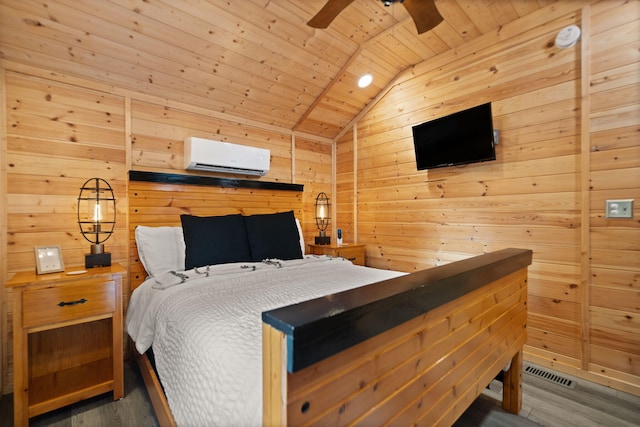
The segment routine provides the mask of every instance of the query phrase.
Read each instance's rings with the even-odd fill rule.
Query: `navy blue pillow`
[[[293,211],[272,214],[252,215],[244,217],[251,254],[253,261],[261,261],[268,258],[275,258],[284,260],[299,259],[303,257],[300,245],[300,239]]]
[[[185,269],[209,265],[236,262],[247,262],[252,260],[244,222],[242,215],[235,214],[233,215],[202,217],[187,215],[181,215],[181,220],[186,249],[185,258]]]

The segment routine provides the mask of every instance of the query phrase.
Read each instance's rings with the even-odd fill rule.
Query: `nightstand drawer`
[[[113,312],[115,308],[115,281],[109,281],[98,282],[89,279],[86,283],[76,283],[69,285],[35,289],[26,289],[23,293],[23,327],[31,327],[63,322]]]
[[[336,252],[338,257],[341,257],[353,262],[354,264],[359,265],[364,265],[363,253],[363,249],[360,247],[339,247]]]
[[[356,265],[366,265],[365,254],[365,244],[345,244],[340,246],[334,245],[323,245],[309,244],[309,253],[317,255],[325,255],[344,258]]]

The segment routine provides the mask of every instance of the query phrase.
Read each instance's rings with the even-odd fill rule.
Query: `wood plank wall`
[[[588,94],[590,102],[588,117],[589,180],[590,262],[588,272],[589,298],[584,309],[586,329],[585,369],[616,380],[638,385],[640,374],[640,273],[640,103],[640,2],[636,1],[621,5],[602,2],[591,7]],[[605,214],[606,199],[622,199],[635,198],[635,210],[633,219],[606,219]]]
[[[414,68],[409,77],[400,80],[356,125],[355,139],[349,131],[338,142],[337,180],[338,224],[355,224],[359,243],[367,243],[367,259],[370,266],[412,271],[511,246],[534,250],[529,283],[529,320],[526,359],[640,395],[640,207],[640,148],[638,133],[640,126],[640,65],[638,46],[640,42],[640,2],[606,1],[582,9],[567,1],[528,16]],[[495,162],[417,172],[410,126],[488,101],[493,103],[494,124],[500,134]],[[604,219],[605,199],[630,198],[637,200],[633,220]],[[561,51],[553,43],[558,30],[575,23],[587,31],[578,45]],[[580,138],[586,122],[586,142]],[[583,176],[582,164],[590,166]]]
[[[325,142],[313,141],[307,138],[297,137],[293,138],[282,130],[267,126],[262,128],[243,126],[232,118],[224,120],[217,115],[213,116],[205,110],[190,108],[186,111],[151,102],[133,100],[131,103],[132,131],[131,145],[132,169],[136,170],[174,173],[178,171],[190,174],[199,172],[183,171],[184,157],[184,138],[191,136],[271,149],[271,161],[270,170],[265,177],[247,177],[264,181],[289,182],[306,185],[303,195],[304,216],[301,220],[306,239],[311,241],[316,230],[314,219],[314,205],[316,195],[322,191],[330,194],[332,169],[331,145]]]
[[[111,184],[117,201],[116,228],[113,235],[105,244],[106,250],[112,253],[113,262],[126,261],[127,240],[124,216],[126,212],[126,158],[123,97],[94,90],[88,87],[82,88],[3,69],[6,86],[6,121],[7,151],[2,155],[6,165],[7,199],[7,243],[2,252],[8,273],[34,268],[34,246],[60,245],[65,266],[81,265],[90,245],[78,231],[76,206],[80,189],[87,178],[98,177],[105,179]],[[3,322],[3,392],[10,392],[12,381],[12,332],[11,293],[3,288],[7,275],[3,270],[2,295],[4,311]]]
[[[116,231],[105,244],[114,261],[127,266],[129,258],[127,181],[129,169],[176,173],[187,173],[183,168],[183,139],[190,135],[271,149],[271,170],[265,177],[239,177],[280,182],[291,182],[304,185],[302,223],[305,238],[310,242],[316,232],[313,213],[315,197],[320,190],[330,194],[332,182],[332,145],[321,139],[315,141],[294,135],[288,130],[249,122],[184,104],[173,103],[139,94],[18,64],[4,63],[0,71],[7,85],[2,98],[4,106],[2,127],[7,147],[3,154],[3,165],[6,169],[6,191],[1,196],[6,199],[7,216],[2,218],[2,226],[6,228],[7,243],[2,248],[2,281],[1,304],[3,312],[0,328],[2,332],[2,393],[12,392],[12,332],[11,293],[3,289],[6,280],[13,272],[35,268],[33,246],[57,244],[61,246],[65,265],[81,265],[90,246],[79,233],[76,210],[79,189],[89,177],[105,178],[113,187],[117,203]],[[123,291],[128,294],[128,282]]]

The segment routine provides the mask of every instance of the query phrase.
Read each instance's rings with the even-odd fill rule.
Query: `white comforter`
[[[342,259],[323,256],[308,256],[300,260],[219,265],[211,267],[207,278],[191,269],[182,276],[168,273],[157,278],[149,278],[133,292],[126,317],[126,328],[141,354],[153,345],[158,372],[174,417],[179,426],[262,426],[262,329],[261,312],[398,276],[402,273],[356,266]]]

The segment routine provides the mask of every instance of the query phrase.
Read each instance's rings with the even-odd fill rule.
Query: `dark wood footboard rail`
[[[527,268],[533,255],[530,250],[506,249],[334,295],[263,313],[263,345],[264,425],[382,425],[388,423],[396,425],[451,425],[476,398],[501,369],[510,366],[505,375],[503,408],[517,414],[521,407],[522,348],[526,339]]]

